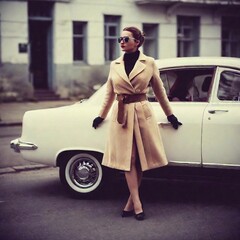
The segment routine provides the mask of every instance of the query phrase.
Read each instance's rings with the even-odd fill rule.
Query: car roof
[[[161,59],[155,60],[156,63],[159,69],[171,68],[180,67],[186,67],[209,66],[213,66],[230,67],[240,69],[240,58],[226,57],[178,57],[176,58],[171,58]]]

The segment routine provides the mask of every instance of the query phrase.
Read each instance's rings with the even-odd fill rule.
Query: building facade
[[[117,41],[123,27],[128,26],[136,26],[142,29],[146,35],[146,41],[141,50],[146,54],[156,58],[166,58],[188,56],[225,56],[240,57],[240,0],[105,0],[46,0],[38,1],[32,0],[4,1],[0,0],[0,90],[1,98],[8,97],[21,99],[32,98],[38,91],[51,91],[58,93],[61,97],[76,96],[80,98],[88,96],[94,91],[95,86],[106,82],[110,62],[122,54]],[[7,91],[10,96],[5,96]]]

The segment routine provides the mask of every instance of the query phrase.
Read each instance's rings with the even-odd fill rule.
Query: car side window
[[[219,84],[218,91],[217,95],[219,100],[226,101],[240,101],[240,73],[229,71],[223,71],[220,76],[220,80]]]
[[[204,102],[208,101],[210,89],[211,84],[215,70],[215,68],[211,67],[204,68],[187,68],[165,69],[160,71],[160,77],[162,80],[168,97],[170,101],[193,102]],[[150,87],[149,96],[149,101],[156,101],[154,94],[152,89]]]

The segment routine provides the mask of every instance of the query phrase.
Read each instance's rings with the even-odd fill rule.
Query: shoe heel
[[[133,216],[134,215],[134,211],[133,210],[131,211],[125,211],[123,210],[121,214],[122,218],[129,217]]]
[[[135,214],[135,219],[139,221],[141,221],[145,219],[145,213],[144,212],[140,212],[142,213]]]

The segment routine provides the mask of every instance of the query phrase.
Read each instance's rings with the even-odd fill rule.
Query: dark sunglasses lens
[[[129,41],[129,37],[120,37],[119,36],[118,41],[120,44],[122,40],[124,42],[126,43]]]

